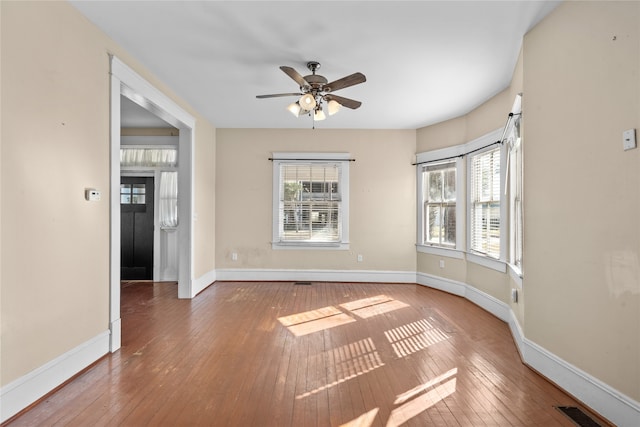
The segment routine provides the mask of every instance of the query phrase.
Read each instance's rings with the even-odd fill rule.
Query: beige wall
[[[417,152],[428,151],[469,141],[503,125],[515,95],[523,91],[524,189],[525,224],[524,277],[518,303],[509,303],[510,288],[520,288],[508,274],[498,273],[469,262],[446,259],[446,268],[440,270],[437,260],[444,257],[418,253],[418,271],[466,283],[509,304],[528,339],[636,400],[640,400],[640,149],[623,152],[622,147],[622,130],[640,127],[640,2],[566,2],[526,35],[510,87],[465,116],[417,130]]]
[[[525,244],[524,249],[526,337],[638,401],[640,397],[640,283],[639,266],[640,242],[640,149],[624,152],[622,148],[622,130],[640,127],[640,2],[569,2],[563,4],[528,34],[524,41],[524,168]]]
[[[195,135],[196,143],[194,151],[194,210],[195,218],[193,224],[193,278],[197,279],[215,270],[215,249],[216,245],[215,224],[215,210],[216,204],[215,200],[216,164],[216,130],[201,118],[196,124]]]
[[[415,169],[411,165],[415,152],[415,130],[265,130],[217,129],[216,226],[216,267],[222,268],[273,269],[366,270],[395,271],[415,271]],[[350,251],[317,250],[272,250],[272,163],[267,160],[275,152],[284,151],[309,152],[349,152],[356,161],[350,164]],[[238,262],[231,261],[231,252],[238,252]],[[363,254],[363,262],[357,262],[357,254]]]
[[[5,385],[109,329],[109,53],[113,53],[168,95],[172,95],[166,88],[66,2],[4,2],[0,3],[2,67],[1,72],[2,139],[1,174],[2,220],[1,323],[1,384]],[[195,225],[195,273],[214,269],[214,227],[215,215],[213,201],[215,130],[178,99],[173,97],[182,107],[193,113],[197,120],[195,152],[200,154],[195,172],[195,204],[201,215]],[[102,190],[102,201],[90,203],[83,199],[86,186]]]

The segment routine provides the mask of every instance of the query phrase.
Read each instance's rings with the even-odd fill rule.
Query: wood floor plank
[[[264,427],[433,425],[438,426],[573,426],[553,405],[584,407],[580,403],[522,364],[506,324],[463,298],[413,284],[345,283],[313,282],[309,285],[295,285],[291,282],[218,282],[192,300],[178,300],[176,284],[133,282],[122,285],[122,347],[117,353],[108,355],[24,413],[9,422],[8,426],[259,426]]]

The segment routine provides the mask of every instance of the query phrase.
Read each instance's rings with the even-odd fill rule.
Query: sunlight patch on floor
[[[389,297],[385,295],[379,295],[372,297],[358,300],[347,303],[341,304],[341,307],[351,312],[364,319],[378,315],[387,313],[402,308],[410,306],[405,303]]]
[[[297,396],[296,399],[301,399],[338,385],[354,378],[372,371],[384,365],[371,338],[366,338],[328,351],[323,355],[332,365],[336,380],[323,386]]]
[[[394,409],[391,413],[386,425],[388,427],[396,427],[402,425],[412,418],[425,411],[452,394],[456,391],[456,377],[446,382],[421,395]]]
[[[318,309],[300,313],[295,314],[278,318],[279,321],[285,326],[289,326],[302,323],[321,319],[330,316],[340,314],[343,312],[332,306],[329,306]]]
[[[340,425],[340,427],[369,427],[372,425],[379,410],[380,409],[376,408],[372,410],[365,413],[353,420],[346,423]]]
[[[350,311],[361,309],[369,306],[386,302],[394,300],[394,299],[382,294],[377,296],[371,297],[349,302],[347,303],[341,304],[341,308],[342,307]]]
[[[281,324],[285,325],[295,336],[302,336],[327,329],[357,321],[354,318],[344,313],[333,306],[329,306],[315,310],[278,318]]]
[[[457,368],[455,368],[433,379],[428,382],[418,386],[408,391],[397,396],[396,400],[394,402],[395,405],[401,404],[409,400],[431,387],[448,379],[453,376],[457,375]]]
[[[437,326],[425,319],[423,319],[383,332],[391,345],[397,357],[401,358],[425,349],[432,345],[442,342],[452,337]]]

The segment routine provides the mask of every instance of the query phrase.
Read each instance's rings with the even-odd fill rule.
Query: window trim
[[[516,147],[507,144],[507,148],[508,152],[507,157],[509,160],[507,176],[505,178],[505,184],[508,184],[509,188],[508,194],[509,198],[509,248],[508,261],[513,279],[522,286],[523,270],[524,234],[524,179],[523,170],[524,162],[522,133],[520,131],[519,138],[520,140]],[[511,111],[510,119],[507,123],[505,130],[505,135],[508,141],[516,133],[516,124],[521,130],[522,122],[522,92],[516,95]],[[519,205],[520,209],[519,222],[515,219],[518,215],[518,211],[515,204],[516,197],[519,196]],[[516,245],[518,232],[520,236],[519,245]],[[520,257],[520,263],[515,262],[518,254]],[[516,169],[519,161],[519,170]],[[520,191],[516,196],[519,186]]]
[[[351,161],[351,153],[285,152],[272,152],[273,161],[272,172],[272,249],[277,250],[350,250],[349,233],[349,165]],[[327,164],[340,163],[340,185],[342,221],[341,226],[341,238],[339,242],[312,242],[306,241],[284,242],[280,241],[279,227],[280,187],[280,165],[284,163],[308,163]]]

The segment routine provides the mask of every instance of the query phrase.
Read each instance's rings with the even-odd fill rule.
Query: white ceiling
[[[298,85],[277,67],[284,65],[291,66],[303,75],[309,74],[305,63],[314,60],[322,63],[319,73],[331,81],[361,71],[368,78],[365,83],[337,91],[337,95],[362,101],[363,105],[357,110],[343,109],[337,114],[317,123],[315,128],[415,129],[465,114],[509,86],[525,33],[558,5],[556,1],[168,1],[72,1],[73,5],[218,128],[311,128],[311,117],[295,117],[284,109],[296,97],[256,99],[259,94],[298,92]]]
[[[173,128],[173,126],[158,117],[124,96],[121,96],[121,128]]]

